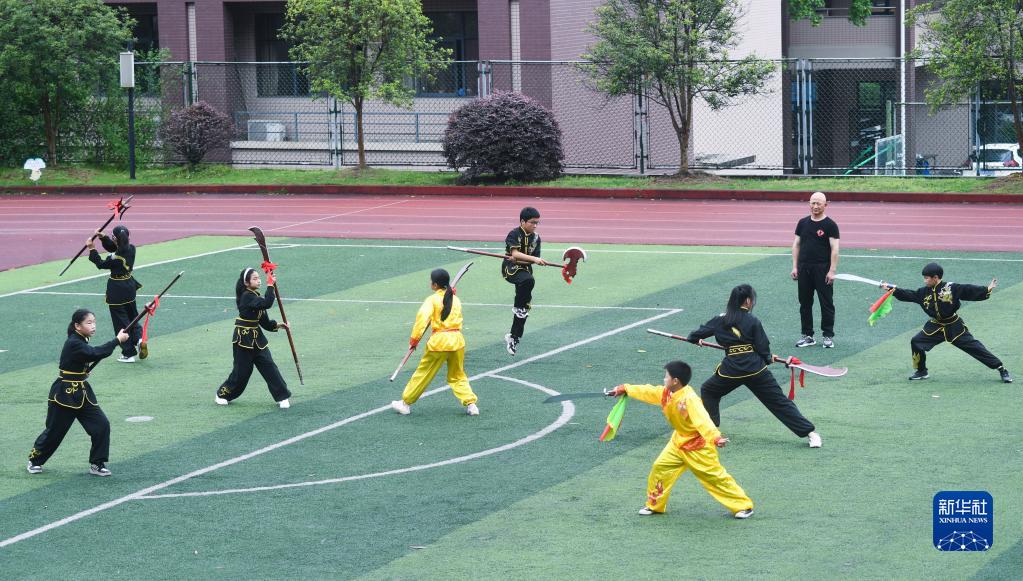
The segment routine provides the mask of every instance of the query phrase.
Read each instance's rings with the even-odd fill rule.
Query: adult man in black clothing
[[[833,348],[835,310],[833,299],[833,283],[839,258],[839,229],[837,224],[825,214],[828,203],[826,197],[822,192],[815,192],[810,198],[810,215],[801,219],[797,224],[792,249],[792,267],[791,276],[798,284],[802,338],[796,343],[797,347],[815,346],[813,316],[814,292],[819,299],[821,308],[821,327],[824,348]]]
[[[896,300],[919,304],[930,318],[921,331],[910,340],[915,371],[909,380],[923,380],[929,377],[926,361],[926,353],[939,343],[948,342],[965,352],[990,368],[998,371],[1003,382],[1010,383],[1014,380],[997,356],[991,353],[982,343],[972,336],[957,312],[961,305],[961,301],[985,301],[997,285],[997,279],[993,279],[987,287],[949,282],[942,282],[943,270],[938,263],[929,263],[922,270],[925,286],[915,290],[904,289],[882,282],[881,287],[888,290],[894,289],[893,295]]]

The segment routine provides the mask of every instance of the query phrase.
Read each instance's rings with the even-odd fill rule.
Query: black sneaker
[[[812,346],[817,344],[813,336],[809,335],[805,335],[794,345],[800,348],[805,347]]]
[[[1000,376],[1003,383],[1013,383],[1013,378],[1006,368],[1003,367],[999,369]]]
[[[927,371],[920,371],[918,370],[912,375],[907,379],[912,380],[924,380],[929,378],[929,375]]]
[[[90,467],[89,473],[93,475],[103,477],[112,475],[111,471],[104,466],[106,465],[102,464],[91,464]]]

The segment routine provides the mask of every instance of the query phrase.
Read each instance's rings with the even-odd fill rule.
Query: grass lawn
[[[694,365],[696,386],[711,374],[721,354],[644,333],[646,327],[685,333],[721,311],[731,286],[752,281],[760,294],[756,308],[777,354],[793,354],[799,328],[798,309],[785,249],[588,245],[590,259],[570,286],[553,269],[539,274],[526,335],[514,359],[503,350],[513,289],[499,277],[497,263],[481,256],[457,288],[465,311],[466,363],[482,414],[469,418],[438,377],[408,417],[389,410],[420,356],[418,352],[394,384],[386,380],[406,349],[410,327],[433,268],[458,269],[467,257],[444,249],[445,241],[271,240],[306,382],[299,385],[284,335],[270,334],[271,350],[293,393],[291,409],[278,410],[257,373],[242,397],[225,407],[213,404],[215,390],[230,370],[235,277],[262,259],[249,238],[205,237],[140,247],[136,275],[150,293],[182,269],[186,272],[151,320],[150,359],[129,366],[105,359],[89,378],[112,425],[111,479],[87,475],[88,437],[76,426],[39,476],[25,473],[26,454],[41,428],[68,317],[80,305],[96,310],[102,342],[112,335],[101,279],[81,279],[96,270],[77,263],[65,284],[40,289],[40,270],[17,269],[0,273],[4,327],[0,347],[0,546],[5,579],[74,579],[91,570],[110,578],[175,579],[838,579],[1011,579],[1023,568],[1020,389],[949,345],[937,345],[928,360],[932,379],[910,383],[909,340],[926,319],[918,306],[900,303],[875,327],[866,326],[867,308],[880,291],[850,282],[837,287],[837,348],[799,350],[805,362],[850,368],[842,379],[809,376],[795,402],[823,436],[824,448],[811,451],[743,388],[722,401],[722,430],[732,441],[721,453],[723,464],[756,502],[756,514],[746,522],[733,519],[686,473],[679,478],[665,516],[641,517],[647,471],[670,434],[659,408],[632,401],[617,439],[601,444],[596,441],[612,403],[599,397],[545,405],[548,393],[592,392],[624,382],[657,383],[664,362],[680,357]],[[945,252],[949,279],[984,284],[996,275],[1001,285],[988,301],[966,304],[961,313],[973,332],[1020,377],[1023,367],[1012,311],[1023,301],[1021,255]],[[946,554],[932,546],[932,497],[941,490],[986,490],[994,497],[994,543],[987,553]],[[851,271],[908,285],[920,284],[921,252],[863,251],[842,254]],[[773,370],[787,391],[788,374],[780,368]],[[171,254],[180,260],[146,266]]]
[[[130,181],[124,169],[81,167],[63,167],[44,170],[42,179],[35,185],[46,186],[91,185],[165,185],[213,185],[232,184],[283,185],[326,184],[357,185],[455,185],[455,172],[406,171],[374,168],[360,172],[350,169],[341,170],[235,169],[221,165],[209,165],[192,172],[180,167],[142,168],[137,172],[137,181]],[[889,177],[734,178],[705,176],[684,180],[649,177],[570,175],[553,181],[529,185],[573,188],[718,189],[858,191],[959,193],[970,192],[1023,194],[1023,179]],[[33,186],[24,170],[0,170],[0,187]]]

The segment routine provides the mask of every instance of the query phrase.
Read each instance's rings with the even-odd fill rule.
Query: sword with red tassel
[[[421,337],[412,343],[401,361],[389,378],[389,381],[393,382],[396,378],[415,350],[422,337]],[[458,271],[453,279],[449,283],[449,287],[454,291],[457,284],[473,264],[474,263],[470,261]]]
[[[848,368],[836,368],[808,364],[793,356],[782,358],[772,354],[773,362],[781,363],[791,370],[789,400],[795,399],[795,369],[800,369],[799,380],[800,387],[805,387],[804,377],[806,372],[826,377],[841,377],[848,373]],[[693,344],[703,347],[708,347],[721,350],[727,350],[727,348],[715,343],[703,340],[692,342],[685,337],[648,328],[647,332],[653,334]]]

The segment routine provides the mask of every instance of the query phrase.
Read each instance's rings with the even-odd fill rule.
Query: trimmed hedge
[[[561,131],[552,113],[536,101],[522,94],[502,92],[474,100],[459,108],[450,115],[443,142],[443,152],[449,166],[461,172],[459,183],[476,183],[484,176],[492,176],[498,180],[537,181],[556,179],[562,173],[564,156],[561,143]]]
[[[168,146],[185,160],[189,165],[194,166],[201,162],[207,153],[211,150],[227,146],[234,132],[234,124],[228,116],[206,103],[201,101],[189,107],[173,111],[163,128],[163,137]]]

